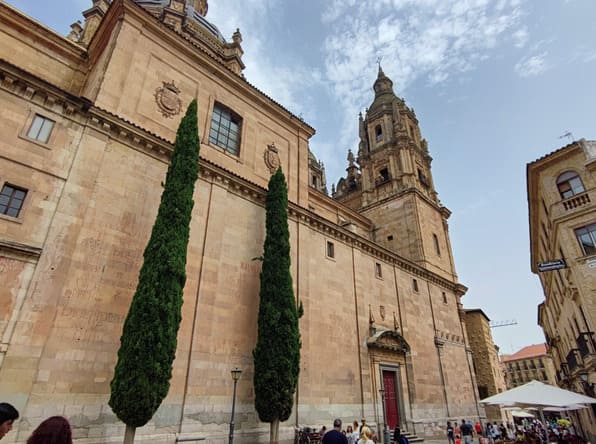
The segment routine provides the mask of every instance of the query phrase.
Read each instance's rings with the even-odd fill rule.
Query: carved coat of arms
[[[268,145],[264,153],[264,160],[266,165],[272,174],[274,173],[281,164],[279,156],[278,150],[274,143]]]
[[[157,88],[154,94],[158,107],[163,116],[170,118],[180,113],[182,106],[182,102],[179,96],[181,90],[172,82],[167,82],[163,81],[163,86]]]

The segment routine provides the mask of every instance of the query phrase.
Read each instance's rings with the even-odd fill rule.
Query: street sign
[[[564,259],[555,259],[557,260],[553,260],[541,263],[538,263],[538,271],[540,272],[551,271],[566,268],[566,263]]]

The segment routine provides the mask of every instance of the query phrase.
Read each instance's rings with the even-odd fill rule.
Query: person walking
[[[342,422],[340,418],[336,418],[333,423],[333,429],[325,433],[322,439],[322,444],[348,444],[348,441],[345,435],[341,432]]]
[[[373,442],[372,438],[373,434],[372,430],[366,425],[361,426],[360,438],[357,444],[372,444]]]
[[[53,416],[43,421],[33,432],[25,444],[72,444],[72,436],[71,427],[67,419],[61,416]]]
[[[455,444],[455,431],[450,421],[449,422],[448,420],[446,429],[446,433],[448,440],[448,444]]]
[[[0,440],[8,433],[12,430],[13,424],[15,420],[19,418],[19,412],[11,404],[7,403],[0,403]]]
[[[472,442],[473,428],[472,424],[468,423],[467,423],[463,418],[460,426],[461,432],[464,442],[464,444],[471,444]]]

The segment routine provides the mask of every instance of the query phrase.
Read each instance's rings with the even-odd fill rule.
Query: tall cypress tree
[[[181,319],[182,296],[186,278],[185,269],[195,182],[198,176],[199,141],[197,119],[197,101],[193,100],[179,126],[158,212],[149,241],[144,252],[144,260],[139,276],[138,284],[123,329],[114,377],[111,383],[111,396],[109,404],[114,412],[126,425],[125,443],[133,443],[136,428],[144,425],[151,419],[168,392],[177,343],[177,335]]]
[[[298,383],[301,344],[296,303],[293,292],[290,270],[290,247],[287,214],[288,201],[286,181],[282,171],[280,167],[269,181],[269,188],[266,201],[266,236],[264,246],[262,269],[260,276],[260,301],[258,319],[258,340],[253,352],[254,370],[255,406],[261,421],[270,423],[270,443],[278,443],[279,422],[287,420],[292,412],[294,394]]]

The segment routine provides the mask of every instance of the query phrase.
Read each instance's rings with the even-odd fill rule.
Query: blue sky
[[[309,146],[326,167],[329,190],[345,172],[348,147],[357,152],[358,114],[373,102],[372,86],[377,74],[376,60],[381,56],[384,72],[393,79],[395,92],[414,108],[433,157],[432,172],[441,202],[453,212],[449,221],[452,246],[460,281],[470,289],[462,301],[467,308],[481,307],[493,321],[517,320],[518,325],[493,329],[494,340],[505,354],[545,339],[536,323],[536,306],[544,297],[537,277],[530,272],[525,164],[570,142],[563,134],[571,132],[574,138],[595,139],[596,80],[596,1],[584,0],[211,0],[207,17],[228,39],[238,27],[242,33],[246,79],[318,129]],[[91,0],[8,0],[13,5],[64,35],[72,22],[82,18],[79,12],[91,6]]]

